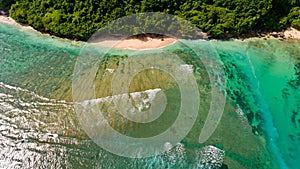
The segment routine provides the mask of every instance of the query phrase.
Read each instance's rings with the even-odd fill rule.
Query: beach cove
[[[38,166],[69,167],[75,166],[104,168],[116,166],[128,168],[135,168],[139,166],[152,166],[156,168],[162,164],[170,168],[191,167],[197,166],[197,160],[194,155],[203,145],[198,144],[196,138],[205,118],[205,113],[199,113],[198,123],[188,136],[183,140],[184,152],[171,152],[164,157],[159,156],[140,160],[117,157],[99,148],[87,137],[78,124],[72,105],[71,84],[74,65],[83,43],[75,43],[69,40],[64,40],[43,35],[29,29],[24,29],[15,24],[4,24],[0,23],[1,53],[0,91],[1,95],[1,115],[3,130],[1,130],[2,149],[1,154],[2,158],[1,165],[6,168],[19,168]],[[217,51],[225,66],[225,71],[228,82],[227,87],[228,99],[221,123],[212,137],[204,144],[217,146],[225,151],[224,163],[230,168],[296,168],[300,150],[294,145],[299,145],[299,87],[299,58],[300,48],[298,40],[256,39],[251,39],[242,41],[213,41],[201,42],[190,40],[181,40],[186,43],[200,46],[204,43],[211,43]],[[133,47],[126,42],[139,43],[133,39],[124,42],[120,47],[111,51],[111,58],[106,58],[109,64],[98,70],[103,75],[106,71],[115,69],[115,62],[119,60],[118,56],[129,56],[132,50],[122,50]],[[155,40],[149,39],[149,43],[154,44],[152,48],[174,52],[178,49],[184,49],[175,39],[165,40],[166,44],[161,44],[161,39]],[[200,63],[194,63],[195,59],[186,51],[179,57],[186,58],[186,62],[193,65],[195,76],[207,81],[207,77]],[[209,103],[209,98],[206,94],[210,90],[201,83],[200,93],[207,97],[203,101]],[[141,127],[134,124],[128,124],[131,128],[131,133]],[[109,82],[104,78],[98,86],[104,88]],[[149,44],[142,44],[138,50],[149,49]],[[171,160],[172,156],[178,158],[177,163]],[[155,127],[149,128],[149,132],[155,131]],[[208,108],[204,106],[201,112],[205,112]],[[150,88],[145,81],[143,87]],[[20,149],[22,156],[16,156]],[[51,152],[47,157],[43,152]],[[286,35],[296,37],[297,33],[290,35]],[[142,73],[141,78],[145,78]],[[174,99],[174,104],[178,103]]]

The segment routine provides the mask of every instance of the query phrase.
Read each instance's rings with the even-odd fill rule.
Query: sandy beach
[[[10,17],[0,15],[0,22],[4,23],[18,26],[22,26],[22,28],[27,29],[35,30],[33,29],[35,28],[31,28],[33,27],[27,25],[23,25],[17,22],[13,19]]]
[[[177,39],[175,38],[170,37],[160,38],[152,38],[148,37],[142,40],[140,39],[125,39],[120,41],[120,42],[113,40],[105,40],[100,42],[94,43],[100,46],[107,47],[111,47],[119,49],[139,50],[148,50],[162,48],[166,46],[171,45],[177,42]]]
[[[292,27],[291,27],[287,29],[284,33],[285,38],[290,39],[300,39],[300,31]]]

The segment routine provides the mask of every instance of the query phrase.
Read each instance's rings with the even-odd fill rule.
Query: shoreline
[[[5,23],[10,25],[19,26],[25,29],[33,30],[38,32],[40,32],[36,30],[32,27],[28,25],[24,25],[17,22],[12,18],[8,16],[2,15],[0,15],[0,23]]]
[[[134,50],[138,50],[142,51],[143,50],[149,50],[158,49],[175,44],[177,41],[177,39],[172,37],[155,38],[151,37],[147,37],[143,39],[137,38],[129,38],[131,37],[121,40],[106,40],[98,42],[92,43],[92,44],[103,47],[112,47],[116,49]]]
[[[159,49],[176,43],[178,39],[172,37],[168,37],[160,36],[154,37],[150,35],[146,35],[146,36],[141,38],[137,36],[130,37],[122,40],[121,41],[117,40],[104,40],[100,42],[96,42],[93,44],[99,45],[105,47],[112,47],[117,49],[134,50],[144,50]],[[300,30],[290,27],[285,30],[278,32],[273,32],[257,33],[253,31],[249,34],[241,38],[241,37],[225,39],[208,39],[206,40],[219,41],[242,41],[254,39],[261,39],[265,40],[269,39],[290,40],[300,40]],[[10,17],[4,15],[0,15],[0,23],[4,23],[20,27],[25,29],[32,30],[40,34],[54,38],[58,38],[64,41],[84,42],[86,41],[82,41],[74,39],[63,38],[46,33],[41,32],[28,25],[24,24],[20,24]]]
[[[71,39],[60,37],[53,35],[52,35],[48,33],[42,32],[33,28],[32,26],[25,24],[20,23],[16,21],[12,18],[8,16],[2,15],[0,15],[0,23],[4,23],[10,25],[16,26],[22,29],[33,31],[41,35],[46,36],[53,38],[56,38],[62,41],[68,41],[72,42],[76,44],[79,43],[83,42],[85,41],[80,41],[72,39]]]

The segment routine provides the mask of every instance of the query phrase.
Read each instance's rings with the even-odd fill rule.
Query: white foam
[[[121,94],[110,96],[95,99],[87,100],[86,100],[78,104],[86,105],[91,104],[96,104],[105,102],[109,102],[115,99],[126,98],[128,98],[128,94],[126,93],[122,94]],[[140,92],[136,92],[130,93],[130,95],[133,99],[140,98],[143,93],[147,94],[148,96],[148,98],[143,99],[144,103],[151,101],[155,98],[156,94],[157,93],[162,90],[159,88],[155,88],[157,89],[151,89]]]
[[[194,71],[193,66],[194,65],[185,64],[181,64],[178,69],[178,71],[185,71],[189,73],[193,73],[193,69]]]
[[[26,89],[22,89],[22,88],[9,85],[5,84],[2,82],[0,82],[0,87],[1,87],[12,90],[25,92],[37,98],[45,101],[49,101],[62,103],[66,103],[66,101],[64,100],[59,100],[51,99],[38,95],[33,92]],[[0,96],[4,97],[2,96],[7,95],[2,93],[1,92]],[[8,95],[9,96],[13,97],[14,96]]]

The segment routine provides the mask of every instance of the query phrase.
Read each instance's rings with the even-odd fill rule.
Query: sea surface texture
[[[268,169],[298,169],[300,157],[300,41],[270,39],[266,40],[256,39],[241,41],[215,41],[181,40],[173,45],[158,50],[155,52],[168,52],[177,56],[183,61],[182,68],[193,73],[198,85],[201,103],[196,121],[188,135],[180,142],[174,145],[165,142],[165,153],[147,158],[129,158],[115,155],[101,148],[86,134],[78,120],[79,116],[75,113],[72,95],[72,83],[75,64],[85,43],[54,38],[15,26],[0,23],[0,168],[130,168],[134,169],[151,168],[155,169],[160,168],[193,168]],[[122,98],[122,95],[113,95],[110,88],[114,72],[122,61],[146,52],[137,52],[115,49],[108,52],[100,63],[95,80],[95,94],[97,98],[93,103],[98,105],[111,126],[119,132],[134,137],[148,137],[158,134],[163,129],[167,129],[176,119],[180,105],[180,89],[173,77],[164,71],[148,69],[137,74],[130,84],[129,94],[133,98],[136,109],[141,112],[149,108],[150,100],[164,90],[168,103],[162,116],[148,124],[134,122],[118,115],[113,100]],[[215,84],[210,83],[207,71],[201,61],[188,46],[192,46],[201,50],[204,55],[213,55],[217,53],[221,60],[225,75],[226,85],[219,89],[227,93],[227,98],[222,118],[215,131],[207,141],[201,144],[198,142],[200,132],[206,119],[211,101],[211,89]],[[150,117],[145,114],[133,117],[146,119]],[[121,140],[107,140],[122,144]],[[219,73],[220,69],[215,69],[215,75]],[[213,46],[213,51],[206,46]]]

